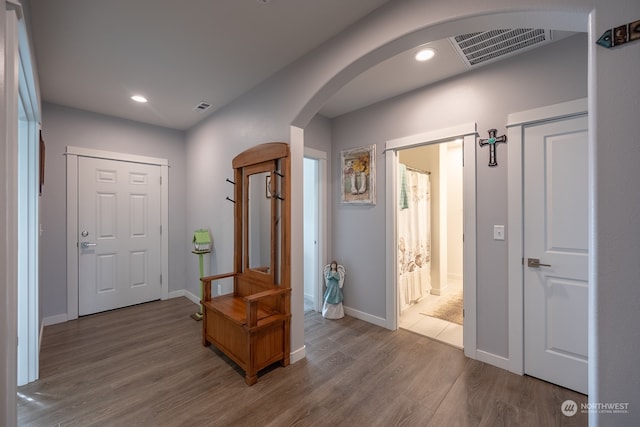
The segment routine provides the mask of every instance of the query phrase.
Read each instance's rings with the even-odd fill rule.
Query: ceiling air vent
[[[504,29],[484,32],[480,32],[451,37],[450,41],[469,69],[524,52],[551,42],[552,40],[552,34],[550,30],[534,29]]]
[[[194,111],[203,112],[207,110],[211,107],[211,104],[206,102],[201,102],[193,108]]]

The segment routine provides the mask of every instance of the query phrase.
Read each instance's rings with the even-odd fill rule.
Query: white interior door
[[[78,284],[79,316],[160,299],[161,294],[161,255],[160,166],[121,161],[84,157],[79,157],[78,166]]]
[[[588,191],[587,117],[572,118],[525,127],[524,140],[524,327],[525,336],[524,369],[525,373],[583,393],[587,393],[587,325],[588,281]]]

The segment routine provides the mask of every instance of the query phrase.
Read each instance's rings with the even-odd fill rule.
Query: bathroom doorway
[[[463,144],[461,139],[398,150],[399,172],[398,182],[399,190],[397,243],[398,251],[398,327],[441,341],[459,348],[463,348],[463,235],[464,216],[463,203]]]

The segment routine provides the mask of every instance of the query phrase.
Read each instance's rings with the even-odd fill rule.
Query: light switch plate
[[[494,227],[493,236],[494,240],[505,240],[505,236],[504,225],[494,225]]]

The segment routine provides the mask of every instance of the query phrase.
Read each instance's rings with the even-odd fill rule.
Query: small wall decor
[[[346,150],[341,151],[340,165],[341,181],[341,202],[352,204],[375,204],[375,144],[373,145]]]
[[[640,40],[640,20],[639,20],[610,29],[605,31],[597,41],[597,44],[606,48],[611,48],[634,41]]]
[[[266,188],[266,198],[268,199],[272,197],[272,190],[271,179],[271,175],[267,175],[265,180]]]
[[[491,167],[497,167],[496,143],[507,143],[507,138],[505,134],[499,137],[496,137],[497,130],[495,129],[488,130],[489,135],[489,139],[480,139],[479,143],[480,147],[484,146],[489,145],[490,150],[490,154],[488,166]]]

